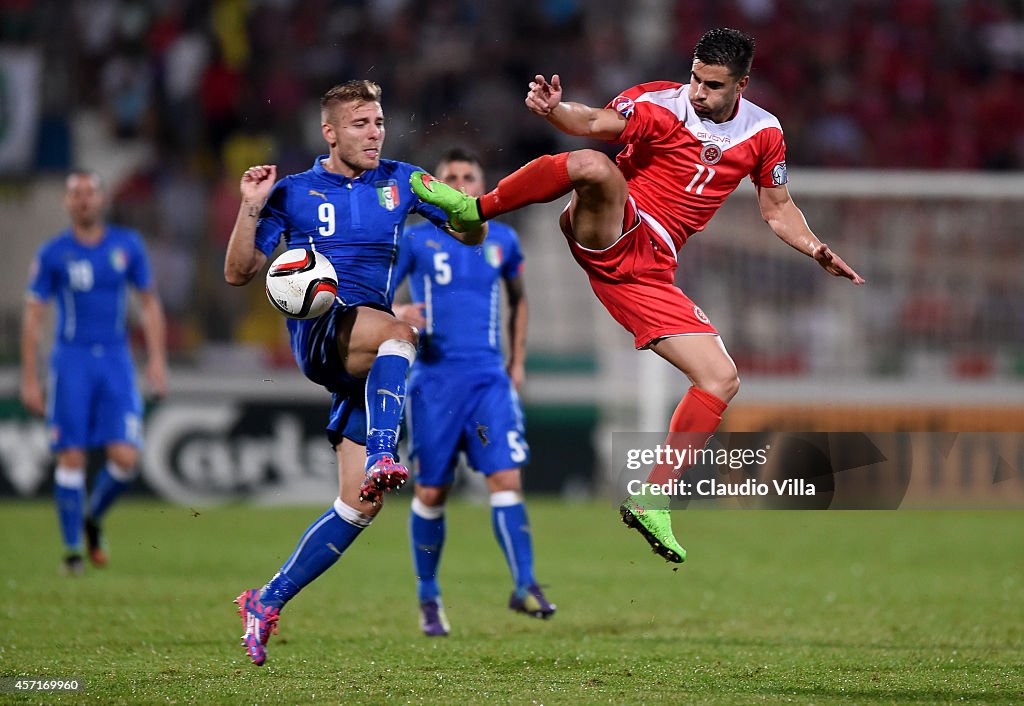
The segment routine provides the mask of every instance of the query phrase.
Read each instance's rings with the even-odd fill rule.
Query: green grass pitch
[[[85,679],[84,694],[0,695],[1,703],[268,703],[753,704],[1024,703],[1024,514],[1010,511],[908,511],[888,512],[678,511],[673,518],[690,559],[677,571],[653,555],[640,537],[621,526],[612,503],[570,504],[535,498],[530,505],[538,574],[559,612],[547,622],[508,612],[509,579],[484,506],[452,503],[441,580],[453,632],[450,638],[428,640],[420,635],[406,531],[408,499],[400,495],[336,566],[286,607],[265,668],[252,667],[237,639],[243,630],[230,600],[244,588],[262,584],[278,567],[320,508],[220,507],[199,510],[131,500],[115,508],[107,523],[112,565],[74,580],[58,576],[59,548],[55,513],[47,502],[0,504],[0,583],[4,594],[0,654],[0,676]]]

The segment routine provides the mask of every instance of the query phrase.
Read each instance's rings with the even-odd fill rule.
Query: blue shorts
[[[419,365],[414,366],[409,385],[407,416],[412,436],[411,457],[416,460],[416,483],[427,486],[441,486],[453,483],[458,451],[465,452],[470,466],[486,475],[502,470],[519,468],[529,461],[529,448],[524,437],[524,420],[518,396],[503,368],[488,368],[481,370]]]
[[[308,379],[322,386],[332,393],[332,406],[326,431],[332,445],[337,446],[343,437],[365,446],[366,438],[365,378],[355,378],[346,371],[337,346],[338,331],[346,314],[359,305],[391,313],[387,307],[374,303],[366,303],[347,306],[336,303],[328,313],[316,318],[304,320],[288,319],[288,326],[292,351],[299,368]]]
[[[139,448],[142,442],[142,402],[135,383],[135,373],[130,351],[127,346],[73,345],[62,343],[54,347],[50,363],[50,389],[47,414],[51,450],[86,449],[105,446],[111,443],[126,443]]]
[[[332,396],[332,405],[326,430],[327,436],[332,446],[337,447],[344,437],[356,443],[365,446],[366,442],[367,422],[365,403],[365,398],[355,397],[347,397],[334,392]]]

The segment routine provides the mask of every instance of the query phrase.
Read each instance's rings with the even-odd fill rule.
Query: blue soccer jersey
[[[151,288],[151,274],[141,238],[136,231],[108,224],[103,240],[91,246],[77,241],[68,229],[41,246],[33,266],[29,286],[29,295],[44,301],[54,298],[56,302],[56,342],[71,344],[127,345],[127,286],[143,289]]]
[[[255,243],[257,248],[269,257],[283,237],[288,248],[311,248],[327,256],[335,268],[339,281],[338,298],[343,306],[369,305],[390,308],[396,282],[393,276],[398,244],[406,218],[414,211],[442,226],[448,219],[444,212],[419,200],[412,192],[409,182],[410,174],[419,168],[406,163],[382,159],[378,168],[352,178],[329,172],[321,165],[328,155],[322,155],[308,171],[284,177],[274,186],[257,224]]]
[[[410,376],[407,416],[412,435],[411,456],[417,460],[417,483],[428,486],[440,486],[452,483],[458,452],[464,452],[471,466],[486,475],[522,466],[530,460],[521,405],[505,369],[501,345],[500,289],[502,281],[520,278],[524,258],[515,231],[507,225],[491,221],[485,242],[477,246],[465,246],[427,222],[409,228],[403,236],[395,278],[399,282],[408,275],[412,301],[424,304],[426,327],[421,333],[420,354]]]
[[[445,212],[416,198],[409,185],[410,174],[420,168],[407,163],[381,159],[379,167],[352,178],[326,171],[322,163],[328,155],[317,157],[311,170],[284,177],[274,187],[256,225],[255,246],[269,257],[283,238],[288,248],[308,247],[328,256],[339,278],[338,302],[330,312],[311,320],[288,319],[293,355],[305,376],[334,394],[327,434],[334,444],[343,436],[364,444],[366,439],[366,418],[363,395],[366,381],[349,375],[336,347],[341,312],[362,305],[390,311],[396,281],[394,274],[399,239],[407,216],[415,211],[441,226],[448,220]]]
[[[52,449],[93,448],[116,442],[140,445],[142,404],[134,379],[134,370],[128,345],[126,323],[128,288],[149,289],[152,285],[149,266],[141,237],[134,230],[108,225],[101,241],[95,244],[84,244],[75,239],[68,229],[43,245],[33,265],[28,295],[43,301],[55,299],[57,312],[55,341],[50,362],[50,381],[47,414]]]
[[[500,287],[502,280],[518,279],[524,262],[516,232],[510,226],[491,221],[485,242],[477,246],[465,246],[429,223],[419,224],[408,229],[403,239],[395,279],[399,281],[408,275],[411,297],[414,302],[423,303],[427,329],[421,332],[421,360],[426,364],[473,363],[480,367],[492,366],[504,367],[501,344]]]

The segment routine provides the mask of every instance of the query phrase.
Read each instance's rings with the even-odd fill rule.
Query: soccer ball
[[[326,256],[313,250],[298,248],[286,251],[277,257],[270,266],[266,279],[266,293],[271,304],[281,313],[290,318],[301,319],[315,318],[327,312],[333,304],[337,295],[338,283],[335,269]]]

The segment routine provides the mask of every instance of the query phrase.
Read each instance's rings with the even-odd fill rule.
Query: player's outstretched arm
[[[758,187],[758,199],[762,216],[778,237],[795,249],[814,259],[830,274],[846,278],[858,285],[865,283],[864,279],[816,237],[809,227],[802,212],[795,204],[790,196],[786,185],[770,188]]]
[[[528,109],[535,114],[545,117],[551,124],[566,134],[610,141],[615,141],[626,127],[626,119],[616,111],[602,108],[595,108],[579,103],[562,101],[562,89],[559,77],[556,73],[549,83],[543,75],[536,75],[529,85],[529,90],[525,102]]]
[[[831,274],[849,279],[855,284],[862,284],[866,281],[860,276],[825,244],[819,243],[812,254],[812,256],[825,270]]]
[[[46,304],[30,295],[26,301],[23,314],[20,345],[21,351],[21,401],[26,410],[32,415],[43,416],[45,409],[45,404],[38,368],[38,352],[43,318]]]
[[[225,279],[230,285],[239,286],[247,284],[259,271],[266,262],[266,256],[255,247],[255,232],[260,213],[276,180],[276,165],[260,165],[251,167],[244,172],[240,182],[241,204],[229,241],[225,257]]]

